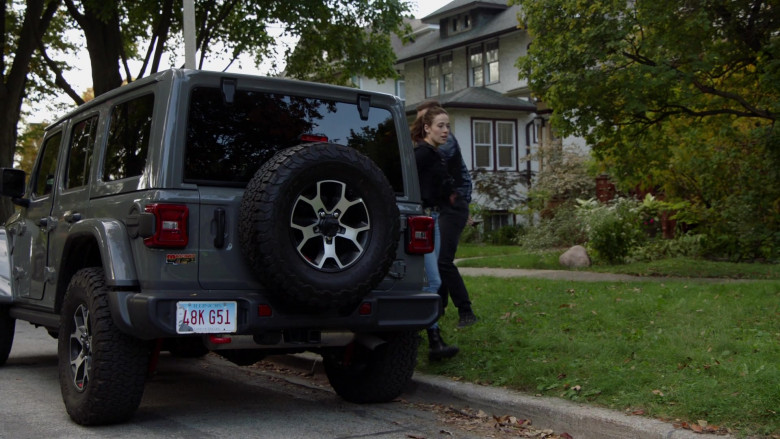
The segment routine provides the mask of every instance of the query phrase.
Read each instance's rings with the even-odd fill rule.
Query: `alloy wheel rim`
[[[317,269],[328,272],[342,271],[357,262],[365,252],[370,237],[371,225],[367,206],[364,200],[348,187],[346,183],[335,180],[321,180],[298,196],[293,205],[290,221],[294,244],[298,253],[308,264]]]
[[[69,362],[72,380],[74,385],[77,390],[81,391],[85,390],[90,380],[91,365],[92,357],[92,335],[89,320],[89,310],[83,303],[76,308],[73,317],[73,325],[69,339]]]

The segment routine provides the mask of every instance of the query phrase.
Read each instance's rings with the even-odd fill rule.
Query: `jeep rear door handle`
[[[71,211],[68,211],[64,213],[64,220],[69,223],[74,223],[80,221],[82,217],[80,213]]]
[[[57,219],[52,217],[42,217],[44,218],[40,218],[37,222],[37,225],[42,228],[46,229],[47,233],[55,229],[57,225]]]

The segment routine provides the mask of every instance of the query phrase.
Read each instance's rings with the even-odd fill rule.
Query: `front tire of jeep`
[[[148,346],[140,340],[121,332],[115,325],[110,313],[107,296],[110,290],[105,284],[103,268],[85,268],[75,274],[67,289],[62,308],[58,342],[58,364],[61,392],[68,413],[74,422],[83,425],[96,425],[117,423],[128,420],[139,406],[143,393],[148,364],[149,352]]]
[[[358,343],[352,343],[345,348],[330,350],[323,353],[323,365],[329,382],[338,395],[349,402],[360,403],[390,402],[402,393],[412,376],[417,362],[417,354],[420,338],[417,332],[406,331],[381,335],[385,342],[372,350]]]
[[[300,145],[280,151],[260,168],[249,182],[240,206],[239,233],[242,248],[251,268],[279,302],[299,310],[317,311],[354,306],[385,277],[394,259],[399,237],[400,221],[394,191],[382,171],[373,161],[352,148],[330,143]]]
[[[0,306],[0,366],[4,365],[6,362],[11,350],[15,333],[15,319],[10,317],[8,307]]]

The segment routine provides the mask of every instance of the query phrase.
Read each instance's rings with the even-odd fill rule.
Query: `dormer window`
[[[466,31],[471,28],[471,14],[462,14],[457,16],[450,18],[450,29],[449,33],[450,35]]]

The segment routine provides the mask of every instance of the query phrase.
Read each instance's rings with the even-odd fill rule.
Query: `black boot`
[[[429,328],[427,331],[429,342],[429,360],[434,361],[452,357],[459,352],[459,348],[456,346],[450,346],[445,343],[441,337],[440,330],[439,328]]]
[[[459,328],[464,328],[472,325],[476,323],[478,319],[470,308],[466,308],[468,309],[463,309],[459,310],[459,322],[457,326]]]

